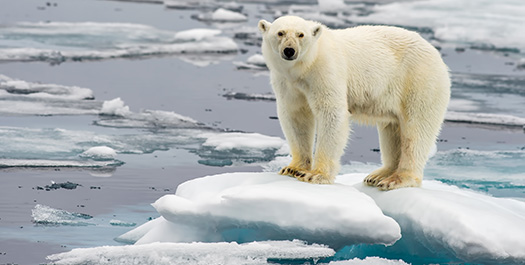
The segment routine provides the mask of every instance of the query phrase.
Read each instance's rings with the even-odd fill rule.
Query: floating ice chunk
[[[203,39],[215,36],[221,34],[221,30],[213,29],[192,29],[190,30],[182,31],[175,34],[175,40],[182,41],[202,41]]]
[[[57,160],[35,159],[11,159],[0,159],[0,168],[18,167],[25,168],[39,168],[56,167],[79,168],[93,168],[116,167],[122,165],[124,162],[116,160],[106,161],[87,161],[65,160]]]
[[[2,98],[10,96],[13,97],[23,97],[39,99],[69,100],[95,99],[94,98],[92,89],[83,88],[75,86],[66,86],[54,84],[44,84],[29,82],[21,80],[13,79],[4,75],[0,75],[0,97]]]
[[[229,99],[250,100],[258,100],[271,101],[275,101],[276,99],[274,94],[272,93],[263,94],[253,93],[234,92],[230,92],[223,95],[223,96]]]
[[[119,96],[118,98],[112,99],[114,100],[104,101],[104,102],[100,111],[100,114],[104,115],[108,115],[125,116],[129,115],[132,112],[128,109],[130,108],[124,104],[124,100],[123,102]]]
[[[112,160],[116,159],[117,153],[114,149],[106,146],[94,146],[96,147],[92,147],[80,154],[80,157],[93,159],[94,160],[101,161],[108,160]]]
[[[242,242],[266,240],[280,240],[294,238],[329,245],[336,248],[349,244],[362,243],[391,245],[400,238],[399,226],[390,218],[383,215],[381,211],[370,198],[352,187],[343,185],[314,185],[298,181],[292,178],[271,173],[231,173],[200,178],[188,181],[179,186],[175,195],[166,195],[152,204],[163,217],[153,221],[154,225],[146,224],[147,228],[139,227],[141,236],[136,244],[145,244],[158,241],[165,242],[190,242],[194,241],[205,242],[232,241]]]
[[[115,226],[131,227],[136,226],[136,223],[132,222],[127,222],[119,220],[113,219],[109,221],[110,225]]]
[[[220,8],[216,10],[217,11],[197,15],[196,17],[198,20],[216,22],[242,22],[247,21],[247,17],[244,15],[240,13],[229,10],[222,8]]]
[[[265,71],[268,70],[264,58],[261,54],[257,54],[250,56],[245,63],[243,62],[234,62],[238,69],[242,69],[257,70]]]
[[[401,260],[390,260],[382,258],[376,257],[366,257],[366,258],[362,260],[357,258],[355,258],[351,260],[337,261],[333,261],[327,264],[330,265],[407,265],[409,264]]]
[[[361,184],[365,174],[350,174],[337,177],[336,182],[354,186],[361,191],[372,197],[380,208],[389,216],[395,219],[401,226],[404,244],[422,246],[437,256],[444,255],[451,257],[455,257],[467,262],[494,263],[525,263],[525,241],[523,237],[525,233],[525,202],[504,198],[497,198],[447,185],[434,181],[423,181],[423,188],[407,188],[384,192]],[[421,256],[423,253],[417,253],[419,247],[405,248],[406,255]]]
[[[51,225],[66,225],[79,226],[94,225],[91,223],[85,221],[94,217],[86,214],[74,213],[63,210],[55,209],[48,206],[37,204],[32,211],[33,222],[38,224]]]
[[[47,259],[58,265],[97,264],[126,265],[130,264],[153,265],[189,265],[206,264],[210,265],[231,264],[242,264],[246,265],[253,264],[261,265],[268,264],[267,259],[284,259],[288,260],[309,259],[317,259],[332,256],[335,251],[322,245],[308,245],[300,241],[278,241],[256,242],[242,244],[221,242],[222,243],[153,243],[145,245],[110,246],[80,249],[74,249],[68,252],[48,256]]]
[[[480,124],[494,125],[511,126],[517,126],[521,127],[525,125],[525,118],[504,114],[482,113],[462,112],[452,111],[448,111],[445,116],[446,121],[458,122]]]
[[[200,148],[194,151],[205,160],[199,160],[199,163],[214,166],[225,166],[233,164],[233,160],[240,161],[244,163],[250,163],[262,161],[270,161],[277,156],[288,154],[286,141],[281,138],[268,136],[255,133],[203,133],[197,137],[205,139]]]
[[[198,137],[202,137],[207,138],[205,142],[202,145],[206,147],[211,147],[218,151],[222,151],[236,149],[280,149],[286,142],[282,138],[263,135],[258,133],[223,133],[221,134],[203,134]]]

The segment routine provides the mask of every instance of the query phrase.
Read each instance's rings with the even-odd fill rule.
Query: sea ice
[[[247,17],[244,15],[240,13],[229,10],[223,8],[219,8],[213,12],[210,12],[202,14],[197,15],[196,17],[198,20],[216,22],[243,22],[247,21]]]
[[[127,265],[131,264],[152,265],[209,265],[232,264],[241,264],[245,265],[254,264],[260,265],[269,264],[268,260],[312,260],[332,256],[335,252],[326,246],[314,244],[310,245],[298,240],[292,241],[277,241],[255,242],[240,244],[235,242],[205,243],[161,243],[157,242],[145,245],[110,246],[80,249],[74,249],[68,252],[51,255],[46,258],[56,265],[96,264]]]
[[[93,218],[92,216],[85,214],[68,212],[68,211],[57,209],[52,208],[48,206],[37,204],[32,211],[33,222],[37,224],[48,225],[61,225],[82,226],[93,225],[93,224],[85,221]]]
[[[52,63],[60,63],[66,61],[98,60],[116,58],[125,58],[157,55],[182,54],[198,54],[213,53],[218,54],[237,53],[238,45],[230,38],[213,34],[200,35],[199,39],[186,40],[179,38],[175,38],[176,34],[183,35],[193,35],[189,33],[175,32],[157,29],[146,25],[125,23],[110,23],[88,22],[75,23],[71,22],[57,22],[35,23],[26,22],[0,27],[0,36],[4,43],[0,49],[0,61],[48,61]]]
[[[352,187],[343,185],[313,185],[273,173],[230,173],[191,180],[180,185],[175,195],[167,195],[156,201],[153,205],[162,217],[119,237],[119,240],[128,242],[136,240],[137,245],[155,242],[210,242],[231,241],[242,242],[272,240],[300,239],[313,243],[327,244],[335,248],[358,243],[380,244],[391,245],[400,238],[399,226],[391,219],[383,215],[381,211],[370,198]]]
[[[99,113],[99,114],[104,115],[125,116],[126,116],[132,113],[130,111],[128,106],[122,101],[120,97],[112,100],[104,101],[102,105],[102,107]]]
[[[80,157],[85,158],[87,158],[99,161],[109,160],[113,160],[116,159],[117,153],[114,149],[106,146],[94,146],[96,147],[92,147],[80,154]]]
[[[395,219],[401,227],[404,246],[414,246],[404,249],[406,256],[428,256],[429,252],[433,256],[456,258],[462,261],[486,263],[525,263],[525,241],[523,237],[525,233],[525,203],[520,201],[506,198],[496,198],[483,194],[461,189],[435,181],[423,181],[423,188],[408,188],[382,192],[374,188],[365,186],[362,181],[366,174],[350,174],[337,177],[336,182],[352,186],[372,197],[385,214]],[[417,252],[422,250],[416,246],[421,246],[427,253]],[[395,244],[391,249],[397,249]],[[388,253],[388,247],[384,251]]]
[[[525,6],[524,2],[517,0],[489,1],[468,0],[427,0],[423,1],[402,1],[379,5],[374,5],[370,14],[364,16],[352,15],[349,20],[361,23],[372,23],[398,25],[432,29],[437,39],[458,45],[467,44],[474,46],[494,46],[501,49],[516,48],[520,50],[525,50],[525,36],[522,32],[522,26],[525,22]]]
[[[29,82],[15,79],[0,74],[0,98],[7,98],[11,97],[36,99],[53,100],[85,100],[94,99],[93,92],[91,89],[74,86],[66,86],[54,84],[46,84]]]

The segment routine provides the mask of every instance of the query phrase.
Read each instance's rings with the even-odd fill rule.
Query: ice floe
[[[205,177],[192,180],[180,185],[175,195],[166,195],[152,204],[163,217],[152,221],[153,225],[147,223],[128,234],[122,235],[118,240],[134,241],[138,244],[145,244],[155,242],[209,242],[232,241],[242,242],[272,240],[300,239],[313,243],[326,244],[336,248],[357,243],[383,244],[387,245],[392,244],[400,238],[399,226],[391,219],[385,216],[370,198],[352,187],[340,185],[312,185],[273,173],[232,173]]]
[[[114,149],[106,146],[96,146],[90,148],[79,155],[80,157],[87,158],[100,161],[101,160],[112,160],[116,159],[117,153]]]
[[[195,18],[202,21],[217,22],[243,22],[247,21],[247,17],[241,13],[222,8],[220,8],[214,11],[196,15]]]
[[[218,35],[217,31],[213,30],[206,31],[193,29],[189,32],[175,32],[157,29],[146,25],[125,23],[74,22],[49,22],[33,23],[25,22],[0,27],[0,61],[47,61],[53,63],[60,63],[66,61],[76,61],[153,56],[176,54],[225,54],[237,52],[238,48],[236,43],[230,38]]]
[[[401,227],[403,238],[398,245],[406,251],[405,255],[440,257],[470,262],[491,263],[525,263],[525,241],[521,235],[525,234],[525,203],[520,201],[506,198],[497,198],[447,185],[436,181],[423,181],[423,188],[410,188],[384,192],[365,186],[361,182],[365,174],[350,174],[337,177],[336,183],[351,185],[361,191],[372,197],[385,214],[395,219]],[[399,251],[398,246],[394,245],[391,252]],[[388,248],[384,248],[385,253],[389,252]]]
[[[494,125],[511,126],[525,127],[525,118],[515,116],[511,115],[502,114],[486,113],[462,112],[448,111],[445,116],[446,121],[467,123],[480,124]]]
[[[333,250],[321,245],[308,245],[301,241],[277,241],[255,242],[240,244],[235,242],[205,243],[153,243],[145,245],[111,246],[81,249],[73,249],[72,251],[48,256],[47,259],[58,265],[63,264],[73,265],[78,264],[98,264],[125,265],[130,264],[153,265],[170,265],[174,264],[185,265],[207,264],[211,265],[228,264],[271,264],[270,260],[315,260],[333,255]]]
[[[370,14],[363,16],[354,15],[347,19],[361,23],[383,23],[421,28],[430,28],[434,33],[436,38],[442,41],[460,45],[468,45],[479,48],[524,51],[525,36],[521,33],[525,18],[522,14],[525,13],[525,4],[518,0],[490,1],[464,0],[427,0],[423,1],[402,1],[373,6]]]
[[[86,220],[94,218],[92,216],[85,214],[68,212],[68,211],[57,209],[52,208],[48,206],[38,204],[32,209],[32,214],[33,222],[37,224],[46,225],[62,225],[81,226],[94,225]]]
[[[525,242],[521,235],[525,233],[525,202],[506,198],[497,198],[429,180],[424,181],[422,188],[408,188],[385,192],[363,185],[362,180],[366,174],[360,173],[337,176],[336,185],[312,185],[272,173],[230,173],[191,180],[179,186],[175,195],[166,195],[153,204],[162,216],[121,236],[119,240],[147,245],[156,242],[213,242],[230,241],[243,242],[271,240],[301,239],[311,243],[327,244],[335,249],[340,249],[339,256],[350,256],[365,253],[405,259],[415,261],[413,257],[426,257],[430,260],[494,263],[525,263]],[[396,222],[401,226],[399,231]]]

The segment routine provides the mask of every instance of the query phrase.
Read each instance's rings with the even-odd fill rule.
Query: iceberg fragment
[[[191,180],[180,185],[175,195],[167,195],[156,201],[153,205],[162,217],[140,227],[134,232],[121,236],[120,240],[129,241],[135,239],[137,244],[145,244],[158,241],[165,242],[208,242],[231,241],[242,242],[272,240],[300,239],[312,243],[321,243],[337,248],[350,244],[361,243],[391,245],[400,238],[399,226],[390,218],[385,216],[369,197],[350,186],[338,185],[313,185],[273,173],[230,173]]]

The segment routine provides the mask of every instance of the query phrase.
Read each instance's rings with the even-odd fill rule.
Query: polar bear
[[[450,97],[450,80],[448,70],[438,51],[418,34],[401,28],[386,26],[361,26],[338,30],[330,29],[319,23],[294,16],[283,16],[271,23],[265,20],[259,21],[258,27],[263,37],[262,52],[270,72],[271,83],[277,99],[277,110],[282,129],[289,144],[292,158],[292,163],[280,170],[279,174],[292,176],[302,181],[323,184],[333,183],[340,168],[340,158],[343,154],[350,132],[350,119],[365,124],[375,124],[378,128],[382,167],[369,174],[364,181],[368,185],[377,187],[383,191],[404,187],[416,187],[421,185],[424,167],[441,128]]]

